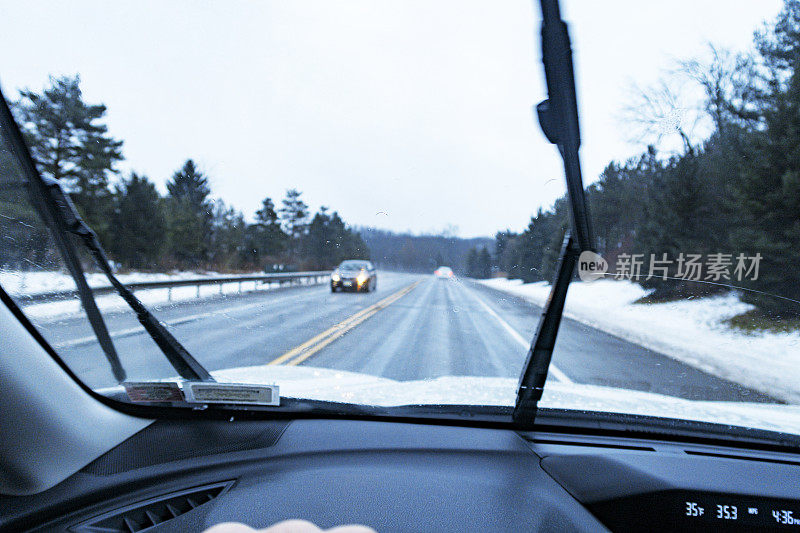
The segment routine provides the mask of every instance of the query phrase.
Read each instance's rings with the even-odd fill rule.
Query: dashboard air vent
[[[103,514],[71,527],[70,531],[77,533],[139,533],[166,522],[205,504],[221,495],[233,485],[234,481],[226,481],[170,493],[157,497],[135,503]]]

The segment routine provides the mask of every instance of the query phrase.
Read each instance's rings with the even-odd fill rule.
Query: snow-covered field
[[[0,271],[0,284],[12,297],[75,289],[74,281],[68,274],[59,272],[30,272]],[[208,285],[198,288],[194,286],[178,287],[169,289],[153,289],[136,291],[136,295],[143,303],[151,305],[170,301],[174,302],[239,292],[240,286],[238,282],[220,285]],[[56,319],[80,312],[80,306],[76,298],[70,298],[69,300],[25,305],[25,312],[29,317],[40,320]],[[124,283],[209,278],[225,276],[216,272],[183,272],[177,271],[170,273],[143,273],[135,272],[117,275],[118,279]],[[104,311],[110,311],[127,308],[123,300],[114,294],[98,296],[96,300],[99,308]],[[105,275],[97,273],[86,273],[87,281],[91,287],[108,287],[109,283]],[[241,284],[241,292],[274,288],[278,284],[267,284],[258,282],[245,282]],[[262,275],[256,272],[252,275]]]
[[[646,290],[628,281],[599,280],[591,283],[573,282],[570,286],[564,313],[568,317],[666,355],[712,374],[741,384],[793,403],[800,403],[800,332],[784,333],[761,332],[750,334],[727,327],[725,320],[751,309],[750,305],[741,302],[735,293],[704,298],[659,304],[633,304],[636,300],[647,294]],[[526,299],[538,305],[543,305],[551,287],[545,282],[522,284],[521,280],[492,279],[480,281],[485,285]]]

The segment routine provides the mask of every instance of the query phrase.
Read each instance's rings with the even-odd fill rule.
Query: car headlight
[[[356,278],[358,283],[361,284],[365,283],[367,281],[368,277],[365,273],[361,272],[363,273],[358,274],[357,278]]]
[[[340,276],[339,274],[334,272],[334,273],[331,274],[331,280],[335,282],[341,281],[340,280]]]

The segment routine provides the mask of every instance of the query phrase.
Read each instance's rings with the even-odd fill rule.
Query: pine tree
[[[246,233],[247,245],[247,252],[250,258],[250,262],[264,269],[267,262],[278,263],[278,256],[286,249],[288,237],[282,230],[278,214],[275,209],[275,205],[271,198],[267,197],[262,202],[262,207],[255,213],[255,223],[247,227]]]
[[[348,228],[344,236],[342,249],[346,251],[341,256],[342,259],[346,258],[350,258],[367,260],[371,259],[371,254],[368,246],[359,233]],[[336,213],[333,214],[337,216]]]
[[[176,172],[167,184],[168,193],[167,202],[169,206],[168,226],[169,248],[171,256],[185,266],[195,267],[208,258],[211,244],[211,234],[213,213],[208,182],[208,178],[199,171],[193,161],[189,158],[180,170]]]
[[[312,219],[303,238],[304,242],[304,251],[313,268],[330,268],[346,259],[369,259],[368,249],[359,234],[347,227],[337,212],[328,215],[328,209],[322,206]]]
[[[550,282],[554,279],[564,237],[570,225],[570,208],[565,196],[556,201],[551,212],[546,212],[534,227],[529,241],[526,245],[526,252],[532,257],[524,261],[526,267],[522,279],[526,281],[544,280]]]
[[[479,277],[478,276],[478,253],[477,249],[473,247],[468,251],[466,258],[466,268],[467,276],[475,278]]]
[[[478,254],[477,261],[477,277],[482,279],[486,279],[491,277],[492,269],[492,262],[491,255],[487,248],[483,246]]]
[[[257,223],[267,226],[279,224],[279,217],[275,209],[275,205],[271,198],[267,197],[262,202],[262,207],[257,211],[255,216]]]
[[[43,175],[62,181],[82,216],[97,233],[103,243],[109,240],[109,221],[113,205],[112,193],[109,189],[109,177],[117,172],[115,164],[123,159],[121,148],[123,143],[108,135],[108,128],[103,122],[107,108],[101,104],[93,105],[84,103],[80,86],[80,79],[77,75],[73,77],[50,77],[49,84],[40,94],[29,90],[20,91],[20,100],[14,104],[13,109],[38,168]]]
[[[246,225],[242,213],[233,208],[227,206],[222,200],[218,200],[214,203],[211,227],[210,257],[215,269],[238,269],[248,260],[247,251]]]
[[[623,164],[613,162],[606,166],[598,180],[587,188],[587,196],[597,241],[597,251],[609,260],[613,261],[618,248],[622,247],[626,241],[630,240],[645,220],[645,204],[648,193],[648,185],[652,180],[654,171],[660,169],[654,148],[650,147],[642,156],[630,160]]]
[[[284,230],[289,237],[288,246],[287,248],[291,259],[296,260],[301,245],[300,241],[306,230],[308,218],[308,207],[301,198],[302,193],[295,189],[291,189],[286,192],[286,197],[282,200],[283,206],[279,211]]]
[[[772,30],[758,35],[756,44],[765,67],[765,77],[758,86],[767,88],[757,92],[756,104],[763,119],[763,126],[752,133],[738,178],[733,185],[734,204],[739,222],[731,238],[736,252],[762,255],[758,280],[744,279],[748,287],[767,294],[744,292],[742,299],[758,306],[765,313],[778,317],[800,316],[800,305],[768,295],[773,294],[800,301],[800,270],[796,267],[800,261],[800,2],[787,0]]]
[[[544,280],[541,272],[544,256],[548,243],[552,241],[553,237],[550,233],[551,229],[549,221],[554,215],[539,209],[536,215],[532,217],[527,227],[515,241],[513,260],[509,267],[509,271],[514,278],[518,278],[527,283]]]
[[[636,252],[644,255],[645,264],[649,264],[651,258],[660,259],[666,254],[668,259],[674,261],[667,272],[670,277],[678,276],[676,259],[681,254],[699,254],[706,258],[709,254],[729,252],[725,235],[712,235],[711,230],[722,213],[723,198],[722,191],[715,188],[708,175],[701,173],[703,153],[698,151],[684,154],[673,158],[651,177],[650,193],[645,207],[646,219],[636,234],[635,243]],[[663,272],[647,281],[648,271],[642,270],[643,277],[637,280],[643,287],[657,289],[650,296],[656,299],[670,299],[692,295],[703,295],[720,290],[718,286],[701,283],[671,279],[663,280]]]
[[[514,240],[518,235],[508,229],[507,230],[497,232],[495,236],[495,252],[494,263],[498,266],[499,270],[508,273],[510,265],[508,261],[511,255],[511,250]]]
[[[332,256],[333,260],[332,265],[337,264],[343,260],[348,259],[361,259],[365,260],[370,259],[370,253],[367,246],[358,232],[354,231],[346,225],[337,212],[333,212],[330,222],[331,234],[333,238],[334,247]]]
[[[154,185],[145,177],[132,172],[129,178],[123,179],[117,187],[115,195],[115,205],[110,232],[109,251],[114,259],[131,268],[154,268],[160,259],[166,240],[165,236],[166,222],[161,199]]]
[[[319,211],[315,214],[308,226],[307,231],[303,238],[303,248],[304,253],[311,263],[311,268],[326,268],[333,265],[336,259],[337,236],[331,222],[331,216],[327,214],[327,208],[322,206]]]
[[[180,170],[174,173],[172,179],[167,184],[167,189],[170,197],[185,202],[199,214],[208,212],[210,204],[209,198],[210,190],[207,177],[197,170],[194,160],[188,159]]]

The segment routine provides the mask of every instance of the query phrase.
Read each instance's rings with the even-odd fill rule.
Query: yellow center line
[[[422,281],[417,281],[372,305],[367,307],[290,350],[268,363],[270,365],[279,365],[295,357],[294,361],[288,361],[287,365],[297,365],[349,331],[382,309],[393,303],[415,288]]]

